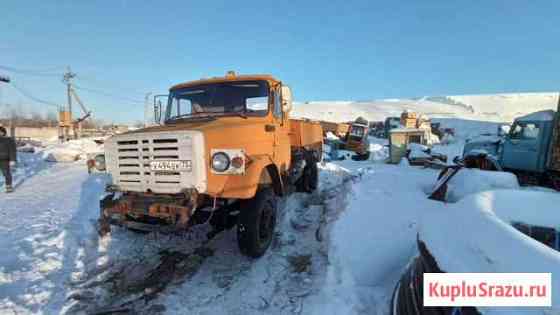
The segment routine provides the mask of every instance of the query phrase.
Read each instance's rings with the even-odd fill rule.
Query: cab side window
[[[282,110],[280,92],[278,91],[277,90],[274,94],[274,110],[273,114],[276,118],[281,119],[282,117]]]
[[[517,123],[517,124],[513,126],[512,130],[510,132],[510,138],[512,139],[523,140],[534,140],[538,138],[540,129],[539,126],[533,123]]]

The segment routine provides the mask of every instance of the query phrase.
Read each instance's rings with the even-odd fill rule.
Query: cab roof
[[[190,81],[178,84],[171,87],[170,90],[189,87],[206,84],[220,83],[225,82],[248,81],[267,81],[270,85],[276,84],[281,82],[272,76],[267,74],[241,75],[237,75],[233,72],[228,72],[225,76],[221,77],[205,78],[193,81]]]

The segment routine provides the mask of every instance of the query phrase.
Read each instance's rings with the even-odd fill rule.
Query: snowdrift
[[[519,189],[520,187],[517,178],[514,174],[506,172],[487,171],[476,169],[469,169],[465,168],[460,170],[448,183],[446,201],[451,202],[456,202],[469,195],[480,192],[501,189]]]
[[[43,152],[43,156],[46,161],[53,162],[73,162],[87,157],[87,154],[102,152],[103,150],[103,146],[96,143],[93,138],[83,138],[85,139],[73,140],[64,143],[51,145],[46,148]]]
[[[560,197],[557,193],[534,191],[518,191],[505,190],[501,191],[484,192],[468,196],[456,204],[449,204],[444,208],[435,208],[423,218],[419,231],[419,238],[424,242],[442,270],[446,272],[459,272],[552,273],[552,303],[554,311],[560,311],[560,278],[554,275],[560,274],[560,253],[519,232],[510,225],[510,221],[530,221],[526,223],[547,223],[553,225],[560,223],[560,214],[557,210]],[[546,313],[544,308],[481,308],[483,314],[542,314]],[[550,309],[545,310],[552,314]]]

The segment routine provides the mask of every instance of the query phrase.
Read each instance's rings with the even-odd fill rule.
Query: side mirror
[[[164,106],[161,100],[162,98],[166,98],[169,96],[167,95],[155,95],[154,98],[154,103],[153,107],[154,113],[154,122],[157,124],[161,124],[162,112]]]
[[[157,125],[158,124],[161,122],[161,110],[162,106],[161,101],[158,100],[155,104],[154,102],[154,121]]]
[[[287,113],[291,111],[293,106],[292,101],[292,94],[291,89],[287,86],[282,86],[281,89],[281,94],[282,110]]]
[[[511,129],[511,125],[507,124],[503,124],[498,126],[498,136],[502,136],[500,137],[506,136],[508,135]]]

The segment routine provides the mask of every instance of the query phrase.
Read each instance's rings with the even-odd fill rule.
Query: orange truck
[[[276,224],[278,200],[294,191],[312,193],[318,186],[318,163],[322,157],[322,130],[319,123],[303,120],[290,119],[292,96],[290,88],[282,82],[269,75],[238,75],[230,71],[226,76],[183,83],[170,88],[166,106],[153,104],[158,125],[113,136],[105,142],[105,166],[113,181],[107,186],[107,196],[100,201],[99,234],[106,235],[114,224],[136,230],[161,231],[183,231],[196,224],[209,223],[212,228],[209,237],[223,230],[237,227],[238,246],[244,255],[258,257],[264,254],[271,242]]]

